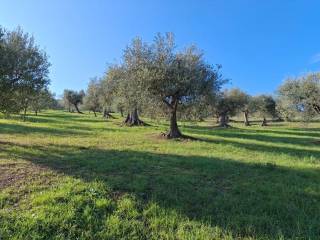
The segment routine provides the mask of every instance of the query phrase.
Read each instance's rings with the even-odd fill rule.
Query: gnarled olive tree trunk
[[[26,121],[27,109],[27,107],[24,107],[23,116],[23,121]]]
[[[169,130],[165,135],[168,139],[177,138],[183,137],[178,127],[177,120],[177,111],[178,103],[179,101],[177,97],[173,97],[171,102],[169,103],[168,101],[164,100],[163,100],[165,104],[169,107],[170,119],[170,126]]]
[[[244,113],[244,125],[246,126],[250,126],[250,123],[248,118],[249,112],[247,111],[242,112]]]
[[[76,108],[77,113],[82,114],[84,113],[80,111],[77,104],[74,104],[75,110]]]
[[[112,119],[116,118],[110,114],[110,110],[109,112],[106,108],[104,108],[103,113],[103,117],[106,118],[114,118]]]
[[[139,118],[138,112],[137,108],[133,108],[135,109],[132,112],[128,113],[128,114],[125,120],[124,121],[125,124],[131,126],[135,126],[144,125],[145,123],[141,120]]]
[[[219,119],[219,127],[229,127],[230,125],[228,123],[228,117],[226,112],[222,112],[221,114],[220,112]]]
[[[266,118],[264,117],[262,122],[261,125],[262,126],[267,126],[268,125],[267,122]]]
[[[176,114],[176,110],[178,109],[174,108],[176,109],[172,109],[170,113],[170,128],[168,134],[167,132],[167,137],[170,138],[178,138],[182,137],[182,135],[178,127]]]
[[[123,109],[121,107],[120,110],[121,117],[124,117]]]

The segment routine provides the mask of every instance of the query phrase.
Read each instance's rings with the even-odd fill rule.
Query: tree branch
[[[167,100],[163,99],[161,100],[171,109],[173,109],[173,107]]]

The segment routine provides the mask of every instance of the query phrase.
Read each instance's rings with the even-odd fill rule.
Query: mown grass
[[[182,132],[200,140],[164,140],[157,136],[168,127],[163,123],[148,121],[152,126],[128,128],[120,126],[121,118],[106,121],[88,114],[80,115],[54,111],[48,111],[36,116],[30,116],[26,122],[15,119],[0,119],[0,239],[320,239],[320,141],[320,122],[304,126],[297,123],[274,123],[269,127],[233,125],[230,129],[213,128],[211,123],[182,123]]]

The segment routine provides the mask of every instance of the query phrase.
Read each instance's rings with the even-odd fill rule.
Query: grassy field
[[[182,132],[200,140],[164,140],[157,136],[168,127],[164,124],[148,121],[152,126],[128,128],[119,126],[122,119],[107,120],[87,114],[81,115],[49,111],[23,122],[18,119],[0,119],[0,239],[191,239],[320,239],[320,123],[313,123],[303,127],[300,123],[274,123],[269,127],[233,125],[231,129],[220,129],[212,127],[212,123],[204,122],[200,124],[182,123]]]

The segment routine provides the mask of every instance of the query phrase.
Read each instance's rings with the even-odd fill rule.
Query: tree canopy
[[[225,90],[226,91],[220,93],[217,97],[213,103],[213,107],[217,117],[218,117],[219,121],[219,125],[222,127],[227,127],[228,125],[228,118],[234,116],[239,113],[241,112],[245,112],[248,114],[249,110],[248,109],[249,100],[249,96],[238,88],[233,88],[235,89]],[[248,121],[247,117],[244,121]]]
[[[296,78],[290,78],[285,81],[279,88],[278,93],[278,102],[280,111],[287,119],[296,114],[301,115],[303,119],[307,121],[311,119],[320,114],[320,73],[311,73],[304,76]]]
[[[101,82],[96,78],[92,78],[94,79],[91,79],[88,85],[84,99],[84,104],[85,106],[88,110],[93,111],[93,112],[96,117],[96,112],[102,111],[101,110],[101,105],[100,98],[102,94],[101,93]]]
[[[276,103],[274,99],[271,95],[267,95],[264,94],[260,95],[259,95],[252,97],[251,104],[252,111],[255,111],[259,116],[263,118],[262,124],[260,125],[265,126],[267,125],[267,121],[266,119],[267,117],[271,117],[273,118],[277,116],[276,107]]]
[[[118,80],[119,91],[128,102],[127,106],[136,112],[139,107],[143,106],[150,111],[157,109],[157,111],[162,110],[167,114],[170,119],[170,131],[165,135],[169,138],[174,138],[183,136],[178,129],[177,120],[177,111],[179,105],[189,106],[198,104],[201,97],[208,95],[216,95],[224,81],[219,71],[221,67],[220,65],[213,66],[209,64],[204,60],[203,53],[194,46],[192,46],[177,52],[172,33],[167,33],[165,36],[158,34],[151,44],[144,43],[138,38],[133,40],[131,44],[125,49],[122,64],[118,66],[115,70],[111,71]],[[116,69],[117,74],[113,73]]]
[[[66,105],[69,109],[67,110],[71,111],[71,106],[73,106],[77,112],[82,114],[83,112],[80,111],[79,106],[79,105],[83,103],[83,98],[84,100],[85,93],[83,90],[79,91],[75,91],[66,89],[65,91],[64,89],[64,100]]]
[[[13,31],[9,31],[0,27],[0,107],[0,111],[7,114],[14,113],[18,113],[23,109],[25,114],[27,109],[35,95],[36,95],[43,90],[49,85],[49,76],[48,78],[50,64],[46,53],[35,44],[34,38],[27,33],[24,33],[20,27]]]

